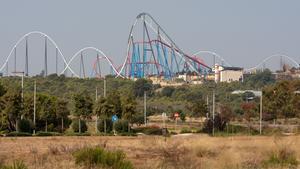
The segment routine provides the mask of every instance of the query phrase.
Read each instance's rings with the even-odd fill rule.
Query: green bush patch
[[[133,169],[133,164],[129,161],[125,160],[126,156],[124,152],[120,151],[107,151],[100,147],[91,148],[87,147],[85,147],[73,153],[73,157],[75,158],[75,163],[81,165],[82,165],[88,168],[100,167],[101,168],[122,169]]]
[[[22,137],[27,136],[32,136],[32,134],[31,133],[21,132],[9,132],[11,133],[7,133],[6,136],[11,137],[13,137],[24,136]]]

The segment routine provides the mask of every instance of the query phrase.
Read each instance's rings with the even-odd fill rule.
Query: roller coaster
[[[73,55],[67,60],[62,51],[54,40],[48,35],[39,31],[32,31],[22,36],[11,49],[9,54],[0,68],[1,75],[14,76],[13,72],[23,72],[25,76],[34,76],[32,69],[32,61],[29,53],[30,39],[34,36],[39,36],[39,38],[43,38],[44,46],[42,75],[45,76],[55,73],[59,75],[68,75],[74,77],[83,78],[94,77],[101,78],[108,74],[118,77],[134,79],[138,78],[159,77],[165,79],[172,79],[180,74],[189,73],[204,78],[207,74],[212,73],[214,64],[209,65],[205,63],[201,55],[208,54],[214,59],[213,63],[216,63],[216,59],[223,65],[231,66],[227,61],[218,54],[212,51],[203,50],[190,55],[184,52],[170,37],[166,32],[150,14],[146,13],[141,13],[136,18],[131,27],[128,38],[126,51],[123,64],[118,66],[114,64],[110,57],[101,50],[95,47],[85,47],[81,49]],[[257,65],[251,68],[245,69],[247,71],[251,71],[262,66],[271,59],[275,57],[283,57],[289,59],[294,66],[298,68],[299,64],[296,60],[286,55],[281,55],[277,54],[268,57]],[[21,51],[25,52],[24,57],[20,58],[18,54]],[[50,52],[54,53],[55,57],[50,58]],[[49,63],[50,59],[54,59],[53,64]],[[49,65],[56,68],[51,71]]]

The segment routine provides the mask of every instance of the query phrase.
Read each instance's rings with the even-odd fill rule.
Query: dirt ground
[[[62,169],[83,168],[75,165],[72,155],[73,151],[85,146],[102,146],[109,150],[122,150],[127,154],[127,158],[134,164],[135,168],[155,168],[212,168],[259,168],[263,161],[268,159],[270,152],[275,151],[281,147],[285,147],[295,152],[298,160],[300,160],[300,136],[245,136],[223,137],[211,137],[207,135],[197,134],[183,134],[167,138],[156,136],[123,137],[119,136],[97,136],[75,137],[71,136],[51,137],[0,137],[0,162],[5,163],[10,163],[15,160],[23,160],[29,168]]]

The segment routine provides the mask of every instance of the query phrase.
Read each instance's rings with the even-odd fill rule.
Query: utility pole
[[[214,137],[214,131],[215,125],[214,127],[215,123],[215,89],[213,89],[213,106],[212,110],[213,118],[213,126],[212,133]]]
[[[215,123],[215,94],[216,82],[212,85],[214,85],[213,88],[213,98],[212,99],[213,103],[212,108],[213,122],[213,126],[212,133],[214,137]],[[216,61],[216,57],[217,56],[213,55],[214,69],[214,73],[216,77],[216,72],[215,68],[217,67],[215,67]]]
[[[98,115],[96,114],[95,128],[95,132],[98,133],[98,127],[97,129],[98,123]],[[97,87],[96,88],[95,99],[97,105],[98,94]]]
[[[48,58],[47,53],[48,55],[47,48],[47,36],[45,36],[45,54],[44,58],[45,56],[44,61],[45,62],[44,65],[45,63],[44,68],[44,77],[47,77],[48,73],[48,69],[47,65],[48,67],[47,62],[48,59],[47,56]]]
[[[28,68],[28,36],[26,36],[26,45],[25,58],[25,76],[28,76],[29,73]]]
[[[56,74],[58,75],[58,48],[56,46],[56,52],[55,59],[56,57],[55,61],[56,67],[55,66],[56,70]]]
[[[206,98],[206,102],[207,108],[208,110],[209,104],[209,99],[207,94]],[[207,119],[209,116],[209,112],[207,112],[206,117]]]
[[[262,99],[263,95],[262,97],[262,90],[261,92],[260,99],[259,114],[259,134],[261,134],[262,130]]]
[[[33,134],[37,133],[36,132],[36,81],[34,81],[34,114],[33,119],[34,127]]]
[[[106,78],[104,76],[104,87],[103,85],[104,89],[104,95],[102,96],[106,97]]]
[[[17,67],[16,69],[17,65],[17,52],[16,47],[15,45],[14,52],[14,69],[15,73],[16,71]]]
[[[147,100],[146,95],[146,91],[144,91],[144,123],[146,127],[147,123],[147,114],[146,111],[147,113],[146,106],[146,98]]]

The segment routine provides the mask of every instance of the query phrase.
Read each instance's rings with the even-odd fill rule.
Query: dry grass
[[[277,137],[257,136],[216,137],[210,137],[206,135],[181,135],[165,139],[162,137],[153,136],[125,137],[106,137],[102,136],[78,137],[38,137],[0,138],[0,162],[10,163],[16,160],[23,160],[29,168],[37,169],[41,168],[48,169],[66,169],[81,168],[76,166],[73,158],[71,154],[76,150],[84,147],[97,145],[112,150],[121,149],[127,154],[127,158],[133,163],[136,168],[163,168],[168,169],[176,168],[197,169],[206,168],[210,169],[227,168],[261,168],[264,161],[268,159],[270,152],[274,152],[281,147],[287,147],[293,151],[299,162],[300,156],[300,136]],[[278,166],[280,169],[285,167]]]

